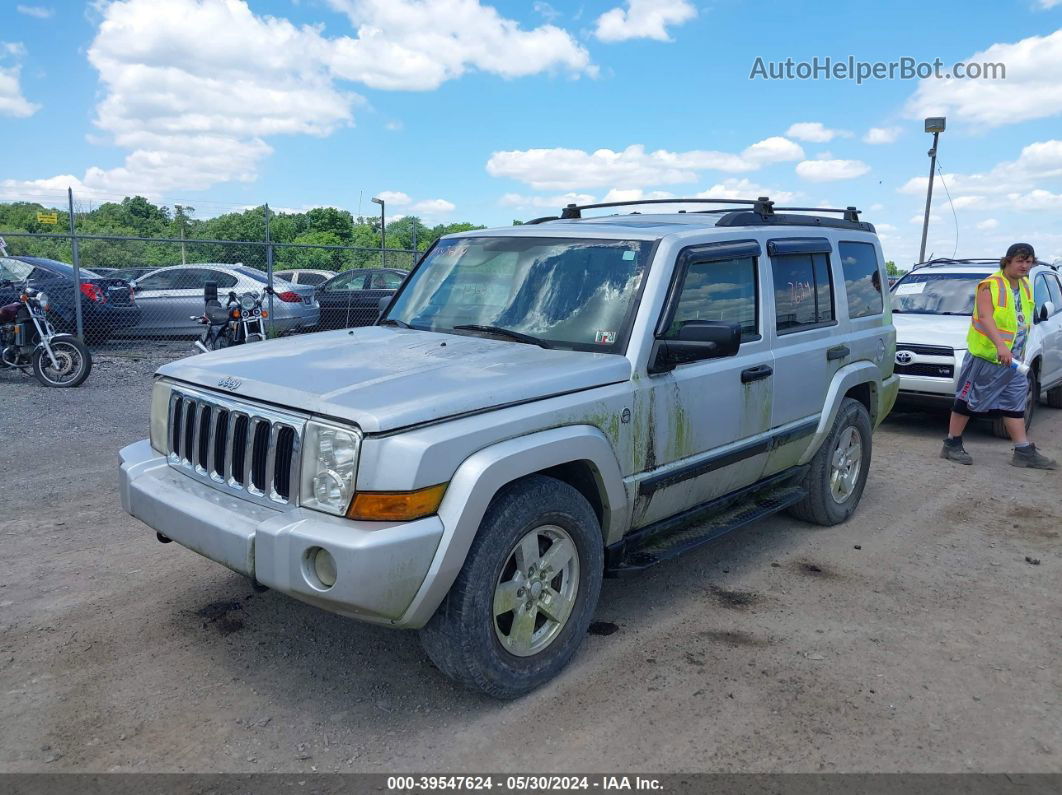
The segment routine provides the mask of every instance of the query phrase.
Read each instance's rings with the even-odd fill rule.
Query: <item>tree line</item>
[[[77,235],[185,239],[184,243],[114,240],[79,240],[79,260],[84,267],[112,267],[163,266],[188,262],[240,262],[264,269],[266,258],[266,246],[196,242],[205,240],[224,241],[263,241],[267,238],[264,206],[198,219],[192,207],[156,205],[139,195],[74,213]],[[274,268],[316,268],[336,271],[384,264],[410,267],[412,256],[387,256],[383,264],[380,259],[381,231],[379,217],[355,216],[348,211],[330,207],[319,207],[300,212],[270,213],[269,237],[274,243],[350,247],[345,249],[274,247]],[[69,231],[69,214],[31,202],[0,203],[0,234],[18,232],[64,234]],[[427,226],[416,216],[406,216],[385,225],[386,248],[424,251],[442,235],[485,227],[465,222]],[[72,254],[69,238],[31,238],[7,236],[8,254],[46,257],[70,263]],[[37,213],[57,215],[57,224],[41,223]]]

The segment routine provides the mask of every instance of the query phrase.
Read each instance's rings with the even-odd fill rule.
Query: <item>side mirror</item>
[[[1052,301],[1047,301],[1042,305],[1037,317],[1038,322],[1042,322],[1048,320],[1056,311],[1056,307]]]
[[[378,315],[377,320],[382,318],[388,307],[391,301],[392,296],[383,296],[378,301]]]
[[[675,338],[657,340],[649,371],[655,373],[669,371],[678,365],[713,358],[727,357],[737,354],[741,339],[741,325],[712,321],[695,320],[684,323]]]

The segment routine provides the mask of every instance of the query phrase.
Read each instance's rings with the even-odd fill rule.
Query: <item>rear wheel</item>
[[[439,609],[419,634],[427,654],[443,673],[467,687],[504,699],[515,698],[547,682],[566,666],[585,636],[600,592],[603,569],[603,544],[599,523],[589,503],[575,488],[552,478],[534,475],[506,486],[493,500],[472,543],[460,574]]]
[[[90,374],[92,363],[91,356],[87,347],[75,337],[67,335],[60,335],[52,338],[49,343],[55,362],[42,345],[35,349],[32,360],[32,369],[37,380],[45,386],[61,388],[71,388],[79,386]]]
[[[792,516],[820,525],[829,526],[846,521],[856,509],[864,489],[871,461],[872,443],[872,427],[869,414],[863,404],[853,398],[844,398],[831,431],[812,460],[805,482],[808,493],[803,500],[788,509]]]

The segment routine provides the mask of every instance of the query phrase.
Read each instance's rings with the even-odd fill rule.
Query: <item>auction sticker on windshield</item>
[[[616,331],[609,331],[597,330],[595,337],[595,342],[598,344],[613,344],[616,339]]]
[[[926,288],[927,282],[921,281],[923,282],[907,282],[897,285],[894,292],[897,295],[918,294],[923,292]]]

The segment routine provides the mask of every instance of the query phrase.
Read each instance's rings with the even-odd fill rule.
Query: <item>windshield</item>
[[[912,273],[904,277],[894,285],[892,292],[892,301],[893,311],[902,313],[971,315],[973,310],[976,286],[986,276],[982,274],[960,273]]]
[[[628,328],[653,244],[645,241],[598,240],[532,237],[473,237],[441,240],[409,278],[386,317],[414,328],[446,332],[463,325],[493,326],[531,336],[557,347],[606,352],[619,352],[625,347]]]

